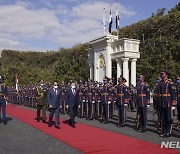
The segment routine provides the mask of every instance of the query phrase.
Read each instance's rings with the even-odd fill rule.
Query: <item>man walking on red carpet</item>
[[[51,127],[52,125],[52,121],[54,113],[55,113],[55,128],[60,129],[59,124],[60,124],[59,117],[59,109],[62,108],[62,90],[58,88],[58,83],[56,82],[54,82],[54,84],[53,88],[49,89],[48,92],[48,104],[50,109],[49,120],[48,127]]]
[[[71,89],[70,87],[67,91],[67,97],[66,108],[69,108],[70,116],[70,118],[69,122],[70,120],[70,124],[74,129],[75,127],[75,123],[74,119],[76,115],[78,106],[78,95],[77,90],[75,86],[75,83],[71,83]]]

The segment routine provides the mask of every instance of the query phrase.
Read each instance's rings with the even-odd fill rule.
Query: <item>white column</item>
[[[112,48],[110,44],[110,43],[108,43],[106,50],[107,48],[106,53],[106,55],[105,60],[106,58],[105,62],[106,68],[106,76],[110,78],[112,78],[112,64],[110,55],[112,51],[111,52]]]
[[[131,59],[131,85],[132,83],[135,87],[136,85],[136,63],[137,59]]]
[[[117,65],[117,83],[118,81],[118,77],[119,79],[120,75],[122,75],[122,62],[120,58],[118,59],[116,59]]]
[[[126,85],[129,86],[129,71],[128,64],[129,58],[124,58],[122,59],[123,61],[123,77],[127,80]]]
[[[93,64],[89,64],[90,70],[90,79],[93,80]]]

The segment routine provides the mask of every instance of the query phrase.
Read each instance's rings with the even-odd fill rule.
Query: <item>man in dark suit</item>
[[[48,104],[50,109],[49,120],[48,126],[51,127],[52,125],[52,119],[55,112],[55,128],[60,129],[59,124],[60,124],[59,117],[59,109],[62,108],[62,90],[58,88],[58,83],[56,82],[54,82],[54,84],[52,88],[48,90]]]
[[[67,90],[67,95],[66,95],[67,97],[66,108],[69,108],[70,115],[70,119],[69,122],[70,120],[70,124],[74,129],[75,127],[75,123],[74,119],[76,115],[78,106],[78,94],[77,90],[75,86],[75,83],[71,83],[71,87]]]

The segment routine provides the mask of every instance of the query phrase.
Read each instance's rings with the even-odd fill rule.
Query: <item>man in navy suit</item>
[[[70,119],[69,122],[70,120],[70,124],[74,129],[75,127],[75,123],[74,119],[76,115],[78,106],[78,94],[77,90],[75,86],[75,83],[71,83],[71,87],[67,90],[67,95],[66,95],[67,97],[66,108],[69,108],[70,115]]]
[[[55,128],[60,129],[59,124],[60,124],[59,117],[59,109],[62,108],[62,90],[58,88],[58,83],[56,82],[54,82],[54,84],[52,88],[48,90],[48,104],[50,109],[49,120],[48,127],[51,127],[52,125],[52,119],[55,112]]]

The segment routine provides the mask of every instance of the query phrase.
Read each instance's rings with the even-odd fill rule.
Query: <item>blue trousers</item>
[[[172,111],[170,107],[166,108],[162,108],[163,123],[165,132],[167,134],[171,134],[171,125],[173,121],[172,118]]]
[[[2,112],[2,121],[6,121],[6,103],[4,102],[0,102],[0,120],[1,118],[1,110]]]
[[[140,119],[141,126],[142,130],[146,130],[147,128],[147,107],[139,107]]]
[[[70,117],[70,122],[71,126],[75,126],[75,120],[74,120],[77,114],[77,106],[73,106],[75,107],[69,107]]]
[[[118,111],[119,123],[122,127],[123,126],[125,121],[124,118],[124,105],[118,105],[117,108],[118,106]]]
[[[50,109],[49,120],[49,124],[53,125],[52,124],[52,120],[55,112],[55,126],[59,126],[60,123],[59,118],[59,108],[52,108]]]

